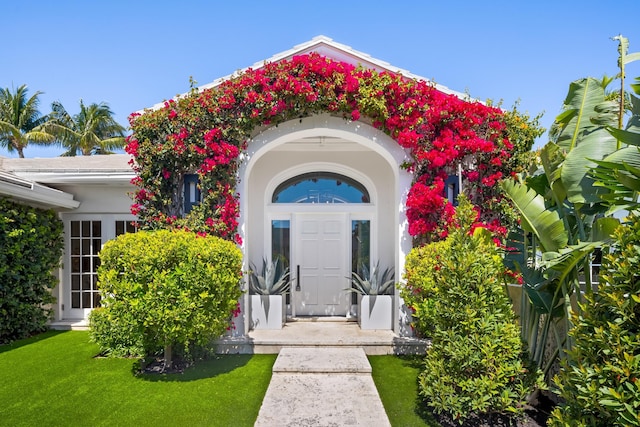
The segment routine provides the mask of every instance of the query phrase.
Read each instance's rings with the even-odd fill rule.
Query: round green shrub
[[[35,333],[44,331],[52,310],[50,305],[55,301],[51,291],[57,284],[57,278],[51,273],[60,266],[63,244],[63,225],[53,210],[43,210],[19,204],[0,198],[0,344],[27,337]]]
[[[236,309],[241,293],[240,289],[242,254],[234,243],[212,236],[199,236],[192,232],[162,230],[151,232],[144,231],[122,235],[106,244],[100,253],[101,264],[98,271],[98,286],[102,294],[103,308],[96,311],[90,318],[92,337],[105,352],[135,354],[142,348],[147,355],[162,347],[165,351],[165,365],[171,366],[171,348],[176,345],[186,348],[193,344],[203,345],[220,336],[230,327],[232,315]]]
[[[564,402],[553,411],[549,426],[640,426],[640,219],[637,214],[632,214],[627,225],[618,228],[615,234],[615,241],[608,254],[603,257],[599,288],[597,293],[587,294],[580,315],[574,314],[572,320],[575,326],[569,333],[574,340],[574,345],[564,361],[560,373],[553,379]]]
[[[462,196],[456,211],[456,227],[450,227],[446,243],[437,246],[437,252],[425,250],[426,254],[435,255],[437,262],[425,261],[427,279],[422,279],[424,283],[433,283],[433,308],[431,314],[433,323],[432,344],[426,355],[424,371],[419,376],[420,393],[437,413],[447,412],[452,418],[462,422],[472,414],[522,414],[529,395],[538,387],[542,387],[542,374],[533,367],[525,353],[518,326],[504,283],[504,268],[501,255],[485,229],[479,228],[472,232],[476,215],[472,205]]]

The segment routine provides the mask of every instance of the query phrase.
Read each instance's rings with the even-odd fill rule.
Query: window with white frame
[[[84,317],[90,310],[99,306],[101,297],[97,285],[98,280],[97,273],[100,263],[99,253],[102,247],[107,241],[125,233],[136,232],[137,228],[134,217],[126,214],[84,215],[69,214],[65,218],[65,227],[67,235],[67,260],[64,266],[66,283],[62,309],[68,308],[65,316],[71,318]]]

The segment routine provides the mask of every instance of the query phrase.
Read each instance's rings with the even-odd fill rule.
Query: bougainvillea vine
[[[495,183],[514,169],[513,145],[510,141],[504,114],[500,109],[440,92],[430,82],[410,80],[399,74],[363,68],[311,53],[246,71],[209,89],[193,90],[186,95],[164,103],[164,107],[129,116],[133,134],[129,137],[126,151],[133,156],[132,164],[138,176],[132,181],[137,187],[132,212],[137,215],[144,226],[151,228],[177,227],[215,235],[240,242],[237,233],[239,206],[236,190],[238,167],[247,142],[260,128],[320,113],[328,113],[354,121],[363,121],[388,134],[407,150],[411,160],[404,165],[415,177],[407,198],[406,207],[410,235],[424,241],[437,237],[451,220],[453,209],[446,197],[445,180],[460,168],[463,172],[466,194],[479,211],[480,220],[501,231],[498,205],[502,203]],[[198,174],[201,203],[184,213],[184,181],[187,174]]]

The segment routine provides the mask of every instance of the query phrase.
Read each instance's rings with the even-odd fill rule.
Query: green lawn
[[[391,424],[395,427],[410,427],[417,426],[440,427],[440,425],[430,414],[425,411],[418,393],[417,377],[420,370],[420,364],[423,358],[415,357],[379,356],[369,356],[369,361],[372,367],[372,373],[374,381]]]
[[[59,332],[52,331],[6,346],[0,346],[0,426],[144,426],[151,425],[222,426],[253,426],[270,379],[276,355],[238,355],[222,356],[199,362],[182,374],[138,376],[134,374],[135,361],[130,359],[96,358],[98,347],[88,341],[88,332]],[[389,418],[393,426],[440,426],[420,408],[416,379],[419,371],[420,358],[386,356],[370,356],[374,380]]]
[[[181,374],[144,376],[134,376],[134,361],[129,359],[95,358],[99,348],[88,341],[88,332],[55,332],[51,331],[9,346],[0,346],[0,425],[21,426],[144,426],[148,425],[223,426],[253,426],[271,376],[271,371],[276,355],[242,355],[222,356],[198,363]]]

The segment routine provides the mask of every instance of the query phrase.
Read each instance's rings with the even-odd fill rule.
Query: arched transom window
[[[273,203],[322,203],[326,204],[337,203],[370,203],[370,197],[366,188],[360,183],[351,178],[340,174],[329,172],[311,172],[296,176],[285,181],[278,186],[273,193],[272,200]]]

